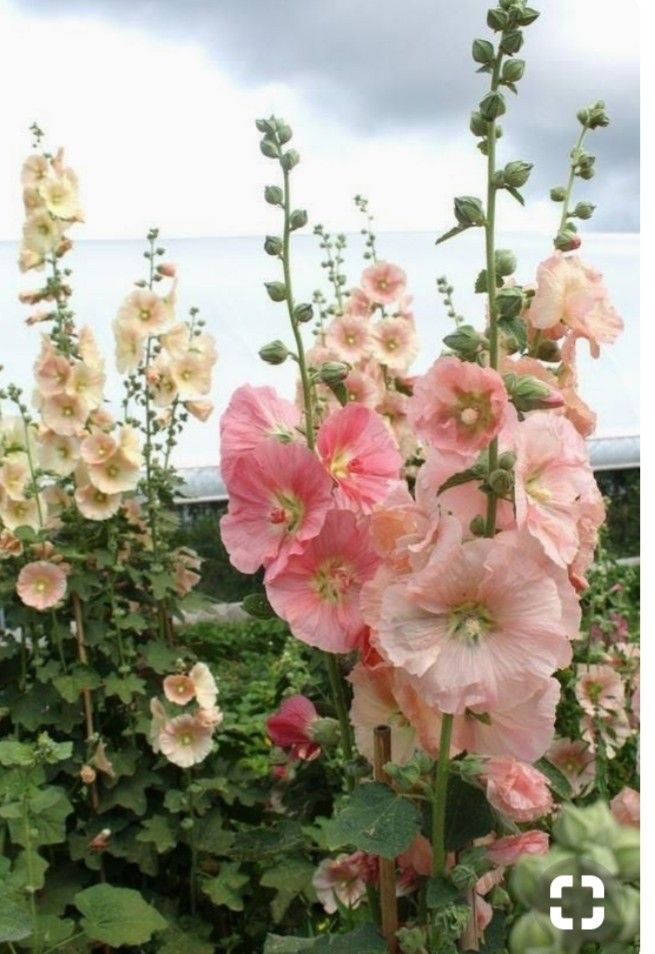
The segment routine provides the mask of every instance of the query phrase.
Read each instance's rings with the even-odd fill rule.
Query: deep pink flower
[[[301,550],[304,544],[319,532],[332,502],[332,482],[317,458],[303,445],[294,443],[284,444],[269,438],[249,454],[240,458],[232,483],[228,513],[221,520],[221,535],[234,566],[243,573],[254,573],[261,565],[281,567],[288,556]]]
[[[367,297],[376,304],[386,305],[396,301],[404,295],[407,281],[405,272],[399,267],[387,262],[382,261],[374,264],[364,270],[361,281],[362,288]]]
[[[369,512],[372,506],[385,497],[391,482],[399,477],[402,459],[388,430],[381,417],[369,408],[353,403],[332,413],[319,430],[317,441],[317,451],[325,466],[336,482],[335,500],[338,506]]]
[[[297,428],[300,422],[300,412],[292,403],[283,399],[270,387],[253,387],[249,385],[243,385],[234,392],[220,423],[221,453],[221,471],[227,486],[231,485],[236,465],[239,458],[251,451],[268,438],[275,438],[283,442],[293,441],[297,436]]]
[[[498,839],[487,848],[487,856],[494,864],[505,866],[516,863],[520,858],[526,855],[543,855],[548,853],[549,843],[549,837],[547,833],[539,830],[532,830]]]
[[[349,652],[361,642],[365,625],[359,606],[359,599],[362,586],[374,573],[379,561],[363,528],[358,526],[354,515],[348,511],[333,510],[328,513],[320,533],[305,544],[301,552],[291,555],[282,570],[271,577],[267,572],[266,585],[268,597],[275,611],[288,622],[294,635],[305,642],[331,652]]]
[[[317,868],[312,880],[318,899],[327,914],[334,914],[340,906],[355,910],[366,894],[366,884],[375,881],[377,876],[377,858],[362,851],[357,851],[349,855],[341,854],[335,858],[325,858]]]
[[[408,418],[420,437],[439,450],[465,453],[478,452],[498,435],[506,419],[509,404],[507,392],[502,378],[497,371],[452,357],[440,357],[426,374],[416,379],[413,394],[408,407]]]
[[[278,711],[267,719],[266,724],[267,734],[273,743],[281,748],[288,748],[291,760],[299,760],[308,761],[320,756],[321,746],[312,739],[312,725],[319,718],[317,710],[311,701],[301,693],[288,698],[283,701]]]
[[[553,802],[546,777],[531,765],[509,758],[490,758],[485,765],[483,775],[488,800],[495,809],[515,822],[531,822],[551,812],[553,807]]]

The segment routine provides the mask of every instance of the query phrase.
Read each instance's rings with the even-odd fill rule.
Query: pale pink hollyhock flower
[[[177,322],[168,329],[166,333],[160,336],[159,341],[165,351],[172,357],[177,358],[181,358],[188,352],[190,343],[190,330],[189,325],[185,322]]]
[[[515,499],[517,526],[525,529],[540,542],[549,558],[560,566],[566,566],[573,561],[581,544],[579,525],[589,508],[594,506],[598,493],[583,440],[570,422],[564,417],[547,412],[540,411],[531,413],[515,430],[514,445],[516,454],[515,477]]]
[[[360,317],[367,317],[371,314],[372,308],[372,302],[362,289],[355,287],[350,290],[345,307],[345,314]]]
[[[80,445],[80,456],[86,465],[92,465],[103,464],[114,455],[118,448],[117,442],[112,434],[101,431],[95,431],[83,439]]]
[[[211,378],[212,366],[209,360],[189,350],[184,356],[178,359],[173,359],[170,363],[170,374],[177,387],[181,399],[185,400],[201,398],[207,394],[211,387]]]
[[[193,682],[196,700],[202,709],[210,710],[215,707],[218,693],[218,689],[213,675],[206,663],[198,662],[193,666],[189,672],[189,676]]]
[[[143,463],[143,457],[141,449],[141,440],[138,431],[130,425],[124,424],[119,428],[118,443],[118,448],[125,458],[131,465],[140,467]]]
[[[398,869],[397,884],[397,896],[404,896],[415,890],[418,886],[420,877],[428,877],[432,874],[433,858],[432,846],[426,837],[417,834],[407,850],[399,855],[396,860]]]
[[[104,368],[104,359],[91,328],[87,326],[83,326],[79,331],[78,340],[78,348],[80,356],[86,367],[100,369]]]
[[[179,705],[185,705],[195,698],[195,687],[190,677],[185,674],[168,675],[163,681],[163,690],[166,697],[169,701]]]
[[[362,274],[361,281],[362,290],[371,302],[382,305],[387,305],[399,299],[405,292],[407,280],[405,272],[399,267],[384,261],[380,261],[366,268]]]
[[[359,404],[350,404],[330,415],[320,427],[316,444],[319,456],[336,483],[335,500],[338,506],[369,512],[373,505],[385,497],[391,482],[399,477],[402,459],[382,419],[373,411]]]
[[[224,719],[224,714],[221,709],[216,706],[213,706],[209,708],[199,708],[195,714],[196,720],[203,726],[214,730],[220,726]]]
[[[614,712],[625,709],[625,691],[623,681],[621,677],[614,668],[608,665],[597,664],[588,666],[580,667],[575,686],[576,697],[583,711],[592,717],[599,712]]]
[[[606,515],[604,500],[594,480],[589,482],[578,502],[580,511],[577,523],[578,549],[569,568],[569,577],[576,590],[582,591],[589,586],[586,575],[594,560],[599,538],[599,530],[604,522]]]
[[[117,322],[124,327],[127,327],[143,339],[151,335],[158,335],[164,332],[170,323],[170,312],[165,300],[149,289],[137,288],[128,295],[118,311]]]
[[[555,678],[549,678],[542,683],[524,700],[518,703],[510,698],[499,703],[496,708],[485,711],[481,708],[470,707],[463,715],[456,717],[453,728],[453,742],[460,748],[479,755],[496,756],[508,756],[525,761],[531,762],[543,756],[553,739],[556,707],[560,696],[560,684]]]
[[[515,822],[530,822],[550,813],[553,808],[553,802],[546,777],[531,765],[509,758],[498,757],[487,760],[483,770],[483,779],[486,784],[487,799],[495,809]]]
[[[213,412],[214,408],[213,402],[206,400],[188,400],[184,402],[184,409],[199,421],[206,422]]]
[[[151,720],[148,735],[149,741],[154,753],[157,754],[160,750],[160,739],[165,726],[168,720],[166,712],[160,700],[156,698],[151,698],[150,703]]]
[[[140,473],[138,464],[133,463],[128,456],[121,449],[117,449],[110,457],[100,463],[87,465],[89,481],[104,494],[113,495],[134,490],[138,484]]]
[[[366,894],[366,884],[375,879],[376,860],[360,850],[350,855],[342,854],[333,859],[327,858],[321,862],[313,876],[312,883],[320,903],[328,914],[336,913],[339,905],[351,909],[356,909]]]
[[[331,652],[349,652],[360,643],[365,625],[359,605],[360,592],[364,583],[373,576],[379,561],[363,528],[359,527],[352,512],[333,510],[328,513],[319,535],[306,542],[301,552],[291,555],[286,563],[272,579],[267,573],[266,588],[269,600],[277,613],[288,622],[294,635],[305,642]]]
[[[374,756],[374,729],[381,724],[391,728],[391,747],[392,759],[395,763],[402,764],[410,758],[418,747],[417,732],[401,709],[395,693],[403,677],[402,671],[383,664],[372,669],[359,663],[351,672],[348,678],[353,688],[353,697],[350,712],[350,720],[353,727],[358,752],[372,764]]]
[[[491,905],[485,900],[485,896],[495,887],[502,882],[504,875],[504,868],[501,867],[487,872],[479,878],[474,887],[473,896],[473,907],[475,920],[478,934],[482,935],[492,920],[494,911]]]
[[[212,747],[212,727],[204,726],[194,715],[184,714],[167,721],[160,733],[158,741],[160,751],[170,762],[182,768],[188,768],[202,762],[210,752]]]
[[[84,400],[77,394],[61,393],[45,398],[41,406],[41,413],[44,424],[51,430],[57,434],[67,436],[76,436],[80,434],[87,419],[89,410]]]
[[[315,455],[299,443],[282,444],[278,440],[269,438],[239,460],[230,485],[230,500],[228,512],[220,521],[221,534],[233,565],[243,573],[253,573],[262,565],[268,567],[275,563],[277,568],[283,567],[287,558],[300,550],[320,531],[332,501],[332,481]]]
[[[102,521],[110,518],[116,514],[121,507],[122,499],[122,493],[107,494],[89,483],[84,483],[75,490],[74,498],[77,508],[85,518],[94,521]]]
[[[103,430],[108,431],[113,429],[115,425],[115,419],[109,410],[105,406],[92,410],[89,416],[88,425]]]
[[[21,555],[23,551],[23,545],[20,539],[7,529],[0,530],[0,559],[6,559],[12,557],[16,557]]]
[[[157,265],[157,273],[165,277],[174,278],[177,273],[177,269],[175,264],[171,262],[162,262]]]
[[[6,529],[13,531],[22,526],[28,526],[37,533],[41,527],[41,520],[45,520],[47,516],[47,506],[42,495],[38,497],[34,496],[22,499],[13,499],[4,494],[0,499],[0,518]]]
[[[595,757],[588,744],[582,740],[572,740],[568,738],[561,738],[554,741],[547,752],[547,759],[560,770],[569,783],[575,796],[580,796],[587,793],[595,781]]]
[[[153,402],[158,408],[169,407],[178,396],[178,387],[172,373],[171,363],[167,355],[162,350],[149,365],[146,376],[149,390]]]
[[[370,322],[365,318],[345,314],[333,319],[327,327],[325,333],[325,345],[335,352],[341,360],[354,363],[370,351],[373,343]]]
[[[302,694],[297,694],[284,700],[277,712],[266,720],[266,728],[268,736],[274,745],[284,749],[289,749],[289,755],[292,760],[310,761],[318,757],[321,752],[321,746],[312,738],[312,727],[319,717],[317,710],[311,701]]]
[[[27,606],[44,611],[57,605],[63,598],[66,592],[66,573],[62,567],[48,561],[39,560],[28,564],[21,569],[17,579],[16,590],[22,602]]]
[[[175,587],[177,593],[180,597],[184,597],[197,585],[201,578],[200,570],[202,565],[202,561],[196,552],[190,548],[180,547],[173,552],[174,564]]]
[[[48,338],[45,338],[41,352],[34,366],[34,376],[36,387],[42,397],[48,397],[62,393],[65,389],[70,379],[72,368],[70,361],[54,349]]]
[[[428,564],[420,574],[390,585],[383,597],[378,636],[382,650],[393,664],[405,668],[428,703],[453,714],[463,714],[468,707],[488,711],[499,708],[508,698],[518,704],[534,692],[538,684],[570,661],[571,653],[562,601],[556,583],[548,577],[540,564],[514,547],[498,540],[476,540],[449,549],[443,560]]]
[[[367,373],[356,368],[350,370],[344,381],[346,392],[348,402],[361,404],[372,409],[374,409],[380,398],[380,388],[377,382]]]
[[[43,469],[62,477],[70,476],[76,468],[80,455],[80,441],[76,436],[58,435],[51,431],[47,430],[39,435],[38,457],[40,465]]]
[[[625,787],[611,800],[610,805],[612,815],[619,824],[639,828],[640,826],[640,793],[629,787]]]
[[[132,324],[126,324],[115,320],[113,326],[115,342],[115,358],[117,370],[121,374],[130,373],[138,368],[145,354],[144,339],[139,328]]]
[[[27,188],[37,187],[50,173],[50,165],[48,159],[44,156],[36,153],[29,156],[24,162],[21,171],[21,184]]]
[[[547,854],[549,847],[549,837],[547,833],[539,830],[529,830],[516,835],[511,835],[497,840],[487,847],[487,856],[494,865],[505,866],[514,864],[522,857],[527,855],[538,856]]]
[[[25,452],[16,452],[6,457],[0,467],[0,488],[13,500],[22,500],[25,494],[26,487],[31,478],[31,472],[29,458]]]
[[[279,397],[273,388],[243,385],[234,392],[220,422],[221,462],[221,473],[229,488],[238,459],[248,454],[267,439],[274,438],[284,443],[292,442],[297,438],[300,421],[300,413],[292,403]]]
[[[596,752],[600,741],[602,740],[605,758],[612,759],[634,732],[627,713],[624,709],[616,710],[610,710],[601,709],[593,716],[587,713],[583,714],[580,725],[582,738],[589,744],[590,751]]]
[[[394,372],[403,372],[410,366],[418,353],[418,345],[415,330],[412,323],[402,317],[384,317],[373,326],[373,357]]]
[[[417,378],[408,408],[408,417],[419,436],[439,450],[463,453],[477,452],[486,446],[501,431],[508,412],[508,398],[504,383],[497,371],[451,357],[442,357],[437,360],[426,374]]]
[[[608,295],[600,273],[587,266],[576,256],[565,256],[560,252],[556,252],[540,265],[537,272],[537,289],[528,312],[528,320],[535,328],[548,329],[560,323],[573,330],[576,335],[587,338],[593,356],[598,357],[600,343],[613,343],[623,328],[623,322],[609,302]]]

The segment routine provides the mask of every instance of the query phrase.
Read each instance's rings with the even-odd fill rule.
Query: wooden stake
[[[382,932],[386,940],[390,954],[398,954],[398,945],[396,934],[398,927],[398,917],[396,891],[395,861],[379,857],[380,887],[380,901],[382,928]],[[374,777],[376,781],[389,784],[390,780],[384,769],[384,765],[391,761],[391,731],[388,725],[382,725],[374,728]]]
[[[467,952],[472,952],[479,951],[479,938],[475,910],[475,892],[471,888],[467,893],[467,901],[471,909],[471,913],[469,921],[460,938],[460,950]]]
[[[72,601],[79,661],[82,665],[86,666],[88,662],[85,640],[82,605],[78,594],[73,592]],[[87,740],[91,739],[94,735],[93,707],[92,706],[91,691],[87,688],[82,690]],[[90,787],[92,806],[96,813],[100,804],[95,780]]]

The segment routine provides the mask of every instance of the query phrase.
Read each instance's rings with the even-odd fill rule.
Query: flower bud
[[[525,69],[525,63],[524,59],[514,58],[505,62],[502,73],[502,81],[505,83],[516,83],[523,77]]]
[[[516,270],[517,264],[516,257],[512,251],[507,249],[500,249],[495,251],[495,266],[497,275],[504,277],[511,275]]]
[[[514,480],[512,472],[508,470],[499,468],[491,472],[487,480],[488,484],[495,493],[503,496],[509,493],[514,484]]]
[[[477,226],[482,226],[485,222],[485,216],[481,200],[475,197],[469,196],[461,196],[454,199],[454,212],[457,222],[464,227]]]
[[[539,344],[537,352],[538,359],[549,363],[558,362],[561,358],[561,351],[557,342],[551,339],[543,339]]]
[[[403,954],[426,954],[428,941],[425,927],[414,926],[412,927],[402,927],[397,933],[397,938],[400,943]]]
[[[616,824],[606,803],[600,801],[585,807],[580,807],[569,804],[564,806],[553,824],[553,836],[558,843],[574,850],[579,850],[588,844],[607,842],[614,832]]]
[[[281,282],[270,282],[265,284],[266,289],[271,300],[275,302],[281,302],[285,300],[287,296],[287,292],[286,285]]]
[[[536,911],[532,911],[521,916],[512,929],[509,947],[511,954],[552,954],[557,954],[561,949],[561,935],[546,915]]]
[[[280,160],[282,166],[285,171],[288,172],[298,164],[300,160],[300,157],[297,151],[292,149],[283,154]]]
[[[86,785],[92,785],[96,778],[96,770],[91,766],[85,763],[80,770],[80,778],[82,782]]]
[[[469,529],[473,536],[480,537],[484,536],[486,532],[486,520],[480,515],[478,515],[470,521]]]
[[[260,348],[259,353],[260,358],[267,363],[273,365],[280,365],[286,360],[290,353],[286,345],[282,341],[278,339],[267,344]]]
[[[509,18],[507,12],[500,8],[496,8],[494,9],[490,9],[487,14],[487,23],[490,28],[496,32],[503,30],[507,26]]]
[[[620,927],[619,941],[634,941],[639,930],[640,920],[640,894],[638,889],[627,885],[621,885],[618,889],[614,889],[609,895],[605,903],[606,907],[606,919],[611,923]],[[618,949],[622,951],[626,949]]]
[[[576,217],[585,220],[590,219],[596,207],[593,203],[582,201],[576,204],[572,214]]]
[[[273,139],[266,136],[260,141],[260,149],[263,155],[269,158],[278,158],[279,154],[279,148]]]
[[[343,382],[348,375],[349,371],[348,365],[342,362],[334,361],[329,361],[322,364],[318,374],[321,381],[329,386]]]
[[[312,320],[313,316],[313,306],[309,303],[299,303],[294,308],[294,320],[298,323],[306,323]]]
[[[276,125],[274,117],[269,118],[271,119],[259,119],[255,120],[255,124],[258,131],[265,135],[271,135],[275,133]]]
[[[520,160],[510,162],[506,165],[503,171],[503,176],[506,186],[517,188],[522,186],[527,182],[533,167],[532,163],[527,162]]]
[[[619,876],[626,881],[633,881],[639,877],[640,867],[640,835],[637,829],[626,826],[620,826],[616,834],[611,840],[611,848],[615,857]]]
[[[506,106],[504,96],[498,92],[489,92],[479,104],[479,110],[482,116],[487,122],[492,122],[506,112]]]
[[[318,743],[324,748],[335,748],[339,743],[340,735],[339,724],[336,719],[326,717],[322,718],[320,717],[313,720],[309,728],[309,734],[312,740]]]
[[[516,455],[511,451],[505,451],[499,455],[498,460],[498,464],[499,468],[506,470],[510,470],[514,467],[516,459]]]
[[[498,314],[501,318],[507,319],[511,319],[520,315],[524,308],[525,298],[522,288],[518,286],[507,286],[498,290],[496,298],[496,303]]]
[[[555,248],[561,251],[572,251],[580,247],[581,243],[581,239],[579,235],[572,231],[569,225],[559,232],[555,238],[554,242]]]
[[[515,54],[521,49],[523,42],[523,36],[520,30],[511,30],[504,34],[501,40],[500,47],[503,53],[511,56]]]
[[[173,278],[177,275],[177,269],[175,264],[171,262],[163,262],[158,264],[156,270],[158,274],[164,277]]]
[[[291,213],[289,219],[289,226],[292,231],[303,227],[307,224],[308,218],[306,210],[295,209]]]
[[[487,124],[478,110],[474,110],[471,115],[470,124],[470,131],[476,136],[486,136],[487,132]]]
[[[292,131],[291,127],[284,123],[277,123],[277,133],[278,139],[281,144],[287,143],[292,137]]]
[[[524,27],[533,23],[540,15],[539,11],[529,7],[525,7],[517,11],[517,24]]]
[[[550,191],[550,197],[552,201],[557,202],[562,202],[566,199],[567,191],[564,186],[553,187]]]
[[[577,174],[584,180],[590,180],[595,175],[595,157],[585,153],[577,162]]]
[[[564,406],[564,400],[560,392],[552,388],[544,382],[530,375],[518,376],[508,373],[504,378],[510,398],[517,410],[524,412],[539,409],[552,409]]]
[[[461,325],[453,332],[445,336],[443,340],[445,345],[456,353],[465,360],[469,360],[475,356],[480,349],[482,337],[471,325]]]
[[[450,874],[450,878],[455,887],[463,892],[474,887],[478,879],[478,875],[474,868],[464,864],[458,864],[451,869]]]
[[[267,203],[273,205],[282,206],[284,197],[282,189],[278,185],[265,186],[264,196]]]
[[[475,62],[485,65],[490,65],[493,63],[495,56],[495,52],[492,43],[487,40],[481,39],[474,39],[472,46],[472,57]]]
[[[273,236],[266,236],[264,244],[264,249],[266,253],[272,256],[278,256],[282,254],[283,248],[283,242],[279,237]]]
[[[194,826],[194,819],[186,815],[180,822],[180,826],[183,831],[191,831]]]

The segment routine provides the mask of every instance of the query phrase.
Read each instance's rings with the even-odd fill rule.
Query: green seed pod
[[[586,201],[582,201],[577,203],[573,211],[573,215],[578,218],[584,220],[590,219],[594,211],[596,206],[592,203]]]
[[[496,493],[502,495],[508,494],[514,484],[514,480],[512,472],[504,469],[499,468],[490,474],[487,481],[492,490]]]
[[[516,83],[523,77],[525,69],[525,63],[524,59],[514,58],[505,62],[502,72],[502,78],[503,82],[507,82]]]
[[[489,65],[493,63],[495,55],[493,44],[487,40],[481,39],[474,39],[472,46],[472,57],[475,62],[485,65]]]
[[[509,451],[505,451],[499,455],[498,460],[498,464],[499,468],[506,470],[511,470],[514,466],[516,460],[516,456],[513,452]]]
[[[308,218],[307,212],[304,210],[296,209],[291,212],[289,219],[289,224],[292,231],[303,227],[307,224]]]
[[[284,170],[288,172],[298,164],[300,160],[300,156],[296,150],[291,149],[282,155],[280,161]]]
[[[500,47],[503,53],[511,56],[517,53],[521,48],[523,44],[523,36],[520,30],[511,30],[504,34],[501,40]]]
[[[477,137],[486,136],[487,132],[487,123],[483,118],[481,114],[478,110],[474,110],[471,115],[470,124],[470,130]]]
[[[512,275],[516,269],[517,265],[516,257],[512,251],[507,249],[498,249],[495,253],[495,265],[497,274],[502,277]]]
[[[260,143],[260,149],[264,156],[271,158],[278,158],[279,154],[279,149],[276,143],[271,139],[265,136]]]
[[[306,323],[311,321],[313,317],[313,306],[309,303],[300,303],[294,307],[294,318],[297,323]]]

